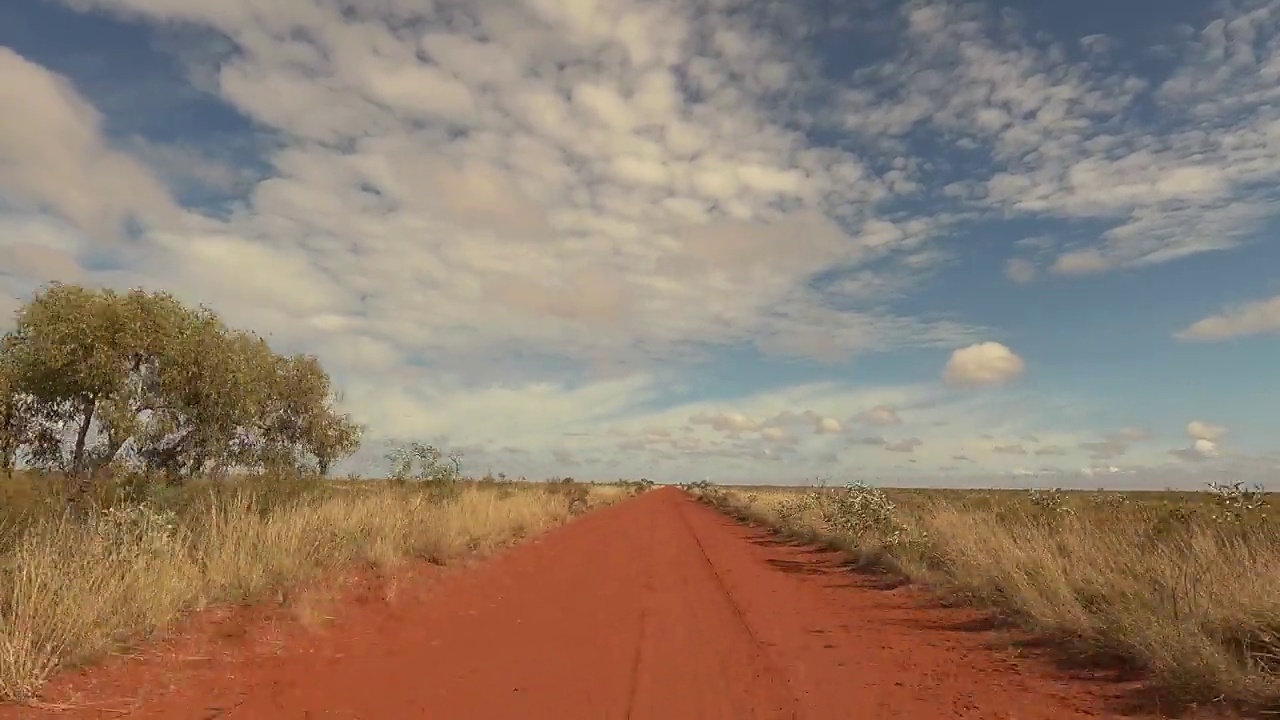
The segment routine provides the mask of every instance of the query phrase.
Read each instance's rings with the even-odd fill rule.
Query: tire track
[[[770,643],[766,642],[752,626],[744,609],[707,551],[702,539],[688,516],[688,503],[679,502],[676,509],[684,528],[692,539],[705,566],[715,581],[717,587],[727,603],[732,609],[735,617],[743,630],[751,640],[759,655],[785,686],[791,702],[791,717],[795,720],[806,720],[790,674],[770,650]]]
[[[649,532],[644,546],[646,559],[644,587],[639,610],[639,630],[635,642],[635,650],[631,670],[627,707],[627,720],[634,720],[641,674],[645,656],[644,648],[649,634],[649,627],[654,589],[655,555],[654,548],[656,525],[651,519],[649,523]]]
[[[631,718],[649,720],[793,720],[798,717],[796,701],[782,669],[769,656],[699,548],[699,541],[683,517],[681,495],[666,492],[653,510],[656,537],[653,548],[654,583],[649,596],[648,631],[644,640],[643,659]]]

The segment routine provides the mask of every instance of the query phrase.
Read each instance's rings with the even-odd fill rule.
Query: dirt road
[[[206,718],[281,720],[296,718],[395,718],[741,720],[759,718],[1064,719],[1111,716],[1099,685],[1066,680],[1035,661],[1015,661],[1009,650],[988,649],[990,636],[956,628],[964,612],[929,607],[919,590],[875,588],[877,580],[848,572],[830,555],[781,543],[761,530],[742,527],[675,490],[660,490],[598,512],[471,568],[446,571],[400,588],[391,603],[366,597],[337,608],[333,625],[264,638],[243,638],[234,650],[169,647],[163,658],[123,660],[55,683],[51,691],[79,707],[57,717]],[[7,708],[0,718],[44,716],[35,710]]]

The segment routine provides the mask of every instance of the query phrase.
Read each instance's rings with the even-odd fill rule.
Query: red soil
[[[878,579],[848,572],[832,554],[780,543],[763,530],[743,527],[674,490],[660,490],[588,516],[470,568],[437,569],[402,579],[394,590],[366,577],[320,613],[337,617],[332,623],[297,622],[285,611],[246,610],[205,614],[175,639],[93,668],[64,674],[46,688],[45,702],[65,705],[60,711],[0,706],[0,717],[227,719],[356,718],[562,719],[747,720],[754,718],[859,718],[1067,720],[1082,717],[1116,717],[1117,684],[1067,678],[1039,660],[1015,659],[1013,651],[994,646],[992,633],[961,628],[978,617],[973,612],[935,607],[919,589],[877,587]]]

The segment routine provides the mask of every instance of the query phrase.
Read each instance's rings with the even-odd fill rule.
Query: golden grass
[[[1143,500],[1114,493],[1063,493],[1051,502],[1031,502],[1027,494],[976,492],[968,494],[888,491],[898,537],[892,540],[876,522],[853,522],[853,530],[834,531],[829,509],[834,495],[777,490],[712,490],[702,495],[727,511],[803,538],[840,547],[865,561],[944,591],[956,599],[992,609],[1058,642],[1059,649],[1126,662],[1144,673],[1159,690],[1182,702],[1223,702],[1256,709],[1280,707],[1280,518],[1263,508],[1223,521],[1223,508],[1201,493],[1197,500],[1157,498]]]
[[[10,517],[0,545],[0,699],[28,700],[56,670],[90,661],[108,651],[166,628],[185,612],[213,604],[243,601],[301,586],[335,569],[366,563],[385,569],[416,557],[441,562],[472,552],[484,552],[563,523],[589,507],[612,503],[632,493],[623,487],[466,484],[449,493],[372,481],[357,492],[322,489],[288,492],[252,486],[183,491],[182,502],[115,504],[88,518],[68,512],[48,513],[51,503],[31,501],[25,513]],[[311,598],[296,608],[303,622],[322,622],[325,616],[320,598]]]

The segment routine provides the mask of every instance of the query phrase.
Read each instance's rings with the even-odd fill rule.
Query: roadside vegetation
[[[53,284],[19,311],[15,328],[0,340],[0,700],[30,701],[52,674],[162,633],[184,614],[209,605],[278,597],[330,573],[363,565],[385,570],[415,558],[440,563],[463,555],[484,552],[565,522],[575,515],[648,489],[645,483],[514,482],[492,477],[475,480],[463,476],[461,457],[413,442],[391,452],[391,478],[329,480],[332,467],[359,450],[362,428],[336,409],[331,379],[313,356],[276,354],[260,336],[229,328],[211,310],[187,308],[169,295],[138,290],[124,293]]]
[[[721,488],[700,483],[687,487],[701,499],[741,519],[769,526],[788,536],[844,549],[861,565],[931,586],[956,602],[986,607],[1077,659],[1122,666],[1149,680],[1167,698],[1184,703],[1224,704],[1255,710],[1280,710],[1280,515],[1263,492],[1240,485],[1212,486],[1207,493],[1163,494],[1034,490],[1024,492],[884,490],[855,482],[840,488],[772,489]]]

